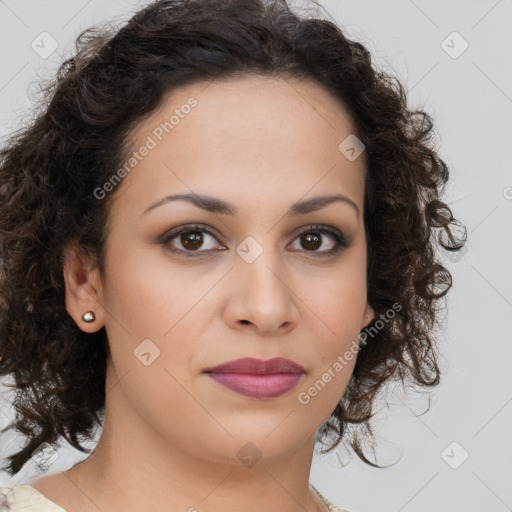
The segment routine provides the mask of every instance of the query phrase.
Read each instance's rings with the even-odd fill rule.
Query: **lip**
[[[244,358],[227,362],[204,371],[208,376],[225,387],[242,395],[254,398],[274,398],[282,395],[294,388],[305,373],[304,368],[296,362],[280,357],[267,360],[262,360],[254,358]]]
[[[248,358],[243,358],[227,362],[205,370],[208,373],[212,372],[219,373],[223,372],[236,373],[263,374],[288,373],[304,373],[305,371],[301,365],[285,358],[277,357],[265,360],[250,357]]]

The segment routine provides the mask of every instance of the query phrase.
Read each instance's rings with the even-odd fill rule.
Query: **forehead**
[[[259,75],[249,75],[242,77],[200,82],[179,87],[164,95],[158,108],[149,116],[135,127],[129,138],[133,146],[143,142],[147,135],[152,135],[159,145],[172,144],[187,138],[187,147],[195,146],[205,153],[208,149],[203,142],[217,142],[214,147],[215,151],[239,149],[240,145],[251,146],[264,142],[266,152],[285,150],[294,143],[300,141],[307,144],[295,145],[295,151],[312,150],[320,144],[335,149],[345,136],[355,131],[353,123],[344,105],[321,85],[311,80],[304,81],[295,77],[271,77]],[[194,137],[190,138],[192,130]]]
[[[362,203],[365,166],[363,157],[351,162],[342,154],[338,147],[345,138],[354,133],[353,123],[344,106],[323,87],[315,82],[290,78],[253,75],[246,77],[195,83],[177,88],[165,95],[157,109],[137,125],[128,138],[129,153],[149,144],[151,148],[124,180],[123,188],[129,188],[138,196],[150,196],[167,191],[207,193],[226,197],[236,186],[237,191],[263,195],[281,186],[282,193],[302,196],[316,184],[325,192],[340,186],[357,202]]]

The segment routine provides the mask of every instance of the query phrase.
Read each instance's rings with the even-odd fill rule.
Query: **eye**
[[[218,242],[214,235],[208,230],[204,224],[190,225],[174,229],[161,239],[161,243],[167,247],[169,251],[186,256],[196,257],[205,256],[216,249],[223,250],[227,250],[227,248]],[[344,248],[349,247],[349,239],[345,237],[341,231],[316,225],[312,225],[300,233],[296,238],[305,251],[319,256],[332,255],[338,253]],[[327,236],[331,240],[330,244],[323,239]],[[324,250],[317,250],[321,248]]]
[[[216,240],[213,234],[207,230],[205,225],[189,225],[172,231],[163,238],[162,243],[166,246],[170,244],[174,247],[169,249],[172,252],[178,252],[185,253],[186,256],[201,256],[201,253],[208,252],[220,246],[223,251],[227,248],[218,243],[206,243],[206,249],[204,248],[205,242],[209,238],[213,240]],[[173,241],[182,247],[177,247],[171,243]],[[199,251],[200,247],[204,250]]]
[[[344,248],[349,247],[349,240],[340,231],[315,225],[309,227],[298,235],[299,244],[308,252],[320,255],[331,255],[339,252]],[[326,243],[324,239],[326,235],[331,239],[331,243]],[[324,250],[319,250],[317,249],[324,247]]]

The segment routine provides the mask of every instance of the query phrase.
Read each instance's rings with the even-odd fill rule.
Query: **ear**
[[[365,328],[371,322],[372,322],[375,317],[375,314],[372,308],[367,304],[364,312],[361,327],[361,329]]]
[[[95,261],[86,255],[76,242],[70,242],[63,251],[63,274],[65,285],[65,297],[66,309],[81,330],[90,333],[98,331],[104,324],[103,304],[102,295],[102,285],[99,272]],[[85,322],[81,316],[88,311],[92,311],[96,319],[92,322]]]

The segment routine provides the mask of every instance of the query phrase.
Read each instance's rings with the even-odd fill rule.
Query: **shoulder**
[[[27,484],[19,484],[12,488],[6,487],[0,487],[0,512],[66,512],[65,510],[48,499],[36,489]]]

